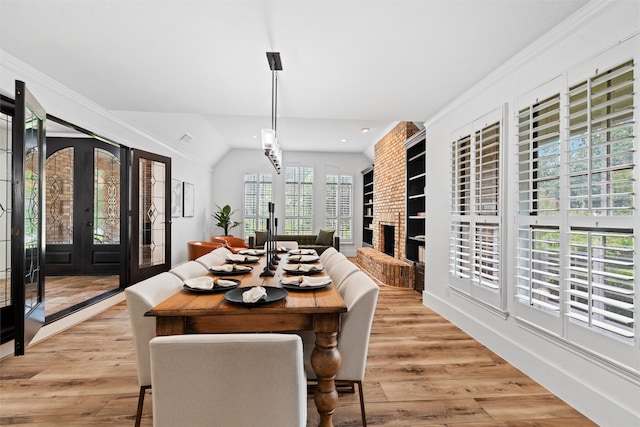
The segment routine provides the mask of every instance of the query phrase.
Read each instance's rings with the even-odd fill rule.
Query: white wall
[[[195,184],[195,216],[191,218],[174,218],[172,224],[172,264],[176,265],[187,260],[187,240],[202,240],[207,223],[206,210],[211,204],[211,171],[179,153],[168,144],[150,137],[127,123],[119,119],[100,106],[87,99],[3,51],[0,51],[0,92],[11,98],[15,98],[14,80],[22,80],[39,101],[48,113],[126,146],[172,157],[172,176],[180,180]]]
[[[212,175],[213,185],[212,191],[213,198],[209,211],[209,235],[222,234],[222,230],[214,226],[211,214],[216,204],[222,206],[229,204],[232,208],[240,210],[233,219],[240,221],[243,203],[243,179],[244,173],[274,173],[274,188],[275,216],[283,221],[284,217],[284,172],[279,175],[275,175],[275,171],[259,146],[254,150],[231,150],[215,167]],[[296,164],[314,166],[314,233],[323,228],[324,210],[324,179],[325,173],[335,173],[336,169],[342,174],[354,175],[354,239],[353,244],[340,243],[341,252],[348,256],[355,256],[357,248],[362,245],[362,178],[361,171],[371,164],[370,160],[362,154],[303,152],[297,152],[284,150],[283,155],[284,166]],[[241,227],[232,230],[232,235],[241,236]]]
[[[635,51],[636,77],[640,60],[640,1],[629,0],[613,2],[593,2],[459,98],[426,123],[427,153],[427,208],[426,231],[428,242],[426,250],[424,303],[460,327],[599,424],[606,426],[640,426],[640,353],[637,342],[628,348],[633,366],[621,366],[563,341],[537,332],[516,319],[514,298],[507,298],[507,315],[499,316],[457,293],[450,292],[448,266],[449,240],[449,187],[443,187],[443,177],[450,176],[450,145],[454,131],[506,103],[510,126],[514,116],[514,102],[517,97],[631,37],[631,50]],[[504,278],[507,287],[513,287],[513,259],[507,254]],[[510,203],[503,221],[508,227],[514,222],[514,203]],[[507,126],[505,149],[513,145],[515,129]],[[507,231],[508,243],[503,247],[509,255],[513,253],[514,235]],[[505,193],[511,202],[517,189],[507,180]],[[512,154],[504,159],[508,163],[514,163]],[[636,94],[640,88],[636,80]],[[636,303],[640,294],[636,290]]]

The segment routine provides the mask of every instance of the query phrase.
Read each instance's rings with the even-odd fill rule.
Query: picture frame
[[[182,181],[172,178],[171,183],[171,217],[181,217],[183,213],[183,185]]]
[[[194,184],[183,182],[183,217],[194,217]]]

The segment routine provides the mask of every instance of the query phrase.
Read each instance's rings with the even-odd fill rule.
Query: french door
[[[45,321],[44,300],[44,234],[42,208],[44,200],[43,196],[45,139],[46,112],[21,81],[15,81],[15,108],[12,137],[13,141],[13,152],[12,161],[13,177],[11,231],[12,240],[11,261],[12,272],[11,276],[12,296],[15,309],[15,355],[23,355],[26,347]]]
[[[121,239],[121,219],[124,215],[126,203],[121,203],[126,197],[126,185],[121,185],[126,179],[126,163],[121,160],[121,147],[92,138],[73,138],[58,137],[47,139],[46,182],[46,257],[47,275],[95,275],[120,274]]]

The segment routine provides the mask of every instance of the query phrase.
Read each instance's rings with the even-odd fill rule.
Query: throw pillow
[[[333,240],[333,236],[335,231],[330,231],[320,230],[317,236],[315,243],[316,245],[327,246],[332,246]]]
[[[258,247],[263,247],[267,240],[267,232],[265,231],[255,231],[255,246]]]

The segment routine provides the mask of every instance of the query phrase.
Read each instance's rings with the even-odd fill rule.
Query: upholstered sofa
[[[326,232],[321,230],[318,235],[294,235],[280,234],[276,236],[276,241],[297,241],[299,249],[315,249],[319,255],[331,246],[340,251],[339,243],[339,237],[332,232]],[[263,248],[266,241],[266,232],[256,232],[256,236],[249,236],[249,248]]]

